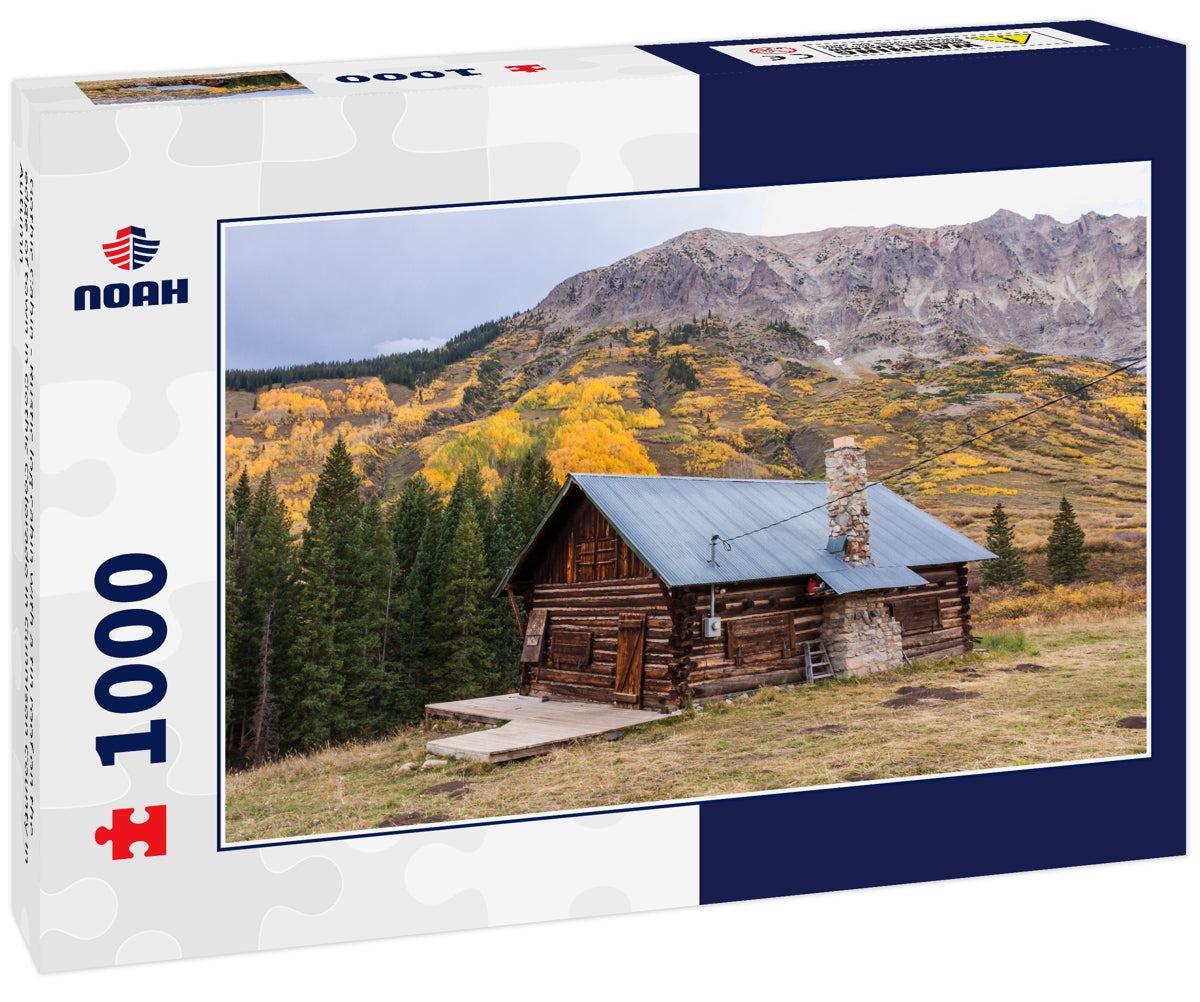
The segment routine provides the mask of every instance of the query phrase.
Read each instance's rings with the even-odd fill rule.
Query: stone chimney
[[[830,529],[829,550],[842,558],[845,563],[852,565],[873,565],[870,549],[869,534],[870,509],[867,497],[866,449],[856,445],[853,436],[835,438],[832,449],[826,450],[827,507]]]

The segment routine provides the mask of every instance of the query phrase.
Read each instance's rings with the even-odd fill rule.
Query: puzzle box
[[[1149,673],[1149,591],[1161,623],[1182,599],[1178,573],[1161,562],[1150,580],[1149,442],[1177,454],[1178,374],[1159,369],[1149,407],[1149,319],[1182,321],[1180,222],[1149,207],[1182,197],[1182,47],[1089,22],[836,38],[724,42],[20,83],[16,143],[18,453],[23,459],[21,553],[15,910],[41,967],[57,969],[1171,854],[1183,849],[1181,680]],[[1027,120],[1017,133],[913,126],[878,95],[937,92],[942,123],[970,122],[966,93],[1004,93],[1014,108],[1041,108],[1066,82],[1087,87],[1095,108]],[[765,832],[787,845],[816,829],[831,846],[822,866],[742,866]],[[937,836],[966,811],[988,818],[959,858]],[[236,888],[247,906],[217,929],[194,904]],[[504,876],[522,855],[538,859],[540,879],[516,893]],[[1183,654],[1181,638],[1159,630],[1158,657]],[[385,913],[373,893],[381,880],[396,887]],[[819,91],[824,121],[800,113]],[[1101,124],[1124,108],[1119,136]]]

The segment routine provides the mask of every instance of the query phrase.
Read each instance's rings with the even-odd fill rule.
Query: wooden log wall
[[[681,702],[674,653],[671,645],[676,629],[664,590],[653,575],[630,579],[566,584],[537,584],[528,593],[527,602],[531,610],[546,610],[548,641],[537,664],[529,667],[528,693],[611,703],[615,686],[619,620],[622,613],[643,613],[647,618],[643,661],[642,706],[648,709],[676,708]],[[583,664],[567,658],[568,664],[556,658],[553,640],[556,631],[591,634],[590,662]]]
[[[680,623],[674,642],[677,651],[681,678],[691,695],[702,696],[750,689],[804,678],[803,642],[820,640],[823,608],[822,599],[809,597],[805,592],[806,578],[791,583],[774,585],[761,583],[730,587],[716,595],[715,612],[722,620],[722,637],[709,639],[703,637],[703,619],[710,614],[710,593],[708,588],[684,589],[673,596]]]
[[[967,568],[964,563],[914,568],[928,582],[927,586],[893,590],[885,596],[885,601],[892,602],[903,630],[902,642],[904,652],[909,658],[951,657],[972,649],[970,621],[970,597],[967,587]],[[919,625],[905,626],[904,603],[917,596],[922,600],[936,600],[938,618],[936,623],[930,623],[922,613]]]
[[[527,564],[530,568],[528,580],[535,584],[571,584],[651,577],[652,572],[618,535],[613,527],[578,488],[574,488],[555,514],[555,524],[546,526],[538,551]]]

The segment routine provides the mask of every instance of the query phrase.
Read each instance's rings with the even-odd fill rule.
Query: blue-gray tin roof
[[[875,567],[851,567],[825,549],[829,535],[825,482],[748,480],[573,473],[555,505],[565,497],[572,482],[578,485],[637,554],[670,587],[751,581],[817,575],[838,593],[898,587],[925,583],[911,567],[989,559],[995,555],[877,483],[868,488],[871,551]],[[711,537],[715,534],[732,541],[728,550],[718,543],[713,565]],[[802,512],[808,513],[739,539],[735,537]]]

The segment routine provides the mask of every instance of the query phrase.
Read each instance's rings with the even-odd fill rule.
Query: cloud
[[[375,352],[382,355],[386,354],[403,353],[424,349],[431,350],[443,344],[445,340],[425,340],[413,338],[399,338],[378,343],[374,345]]]

